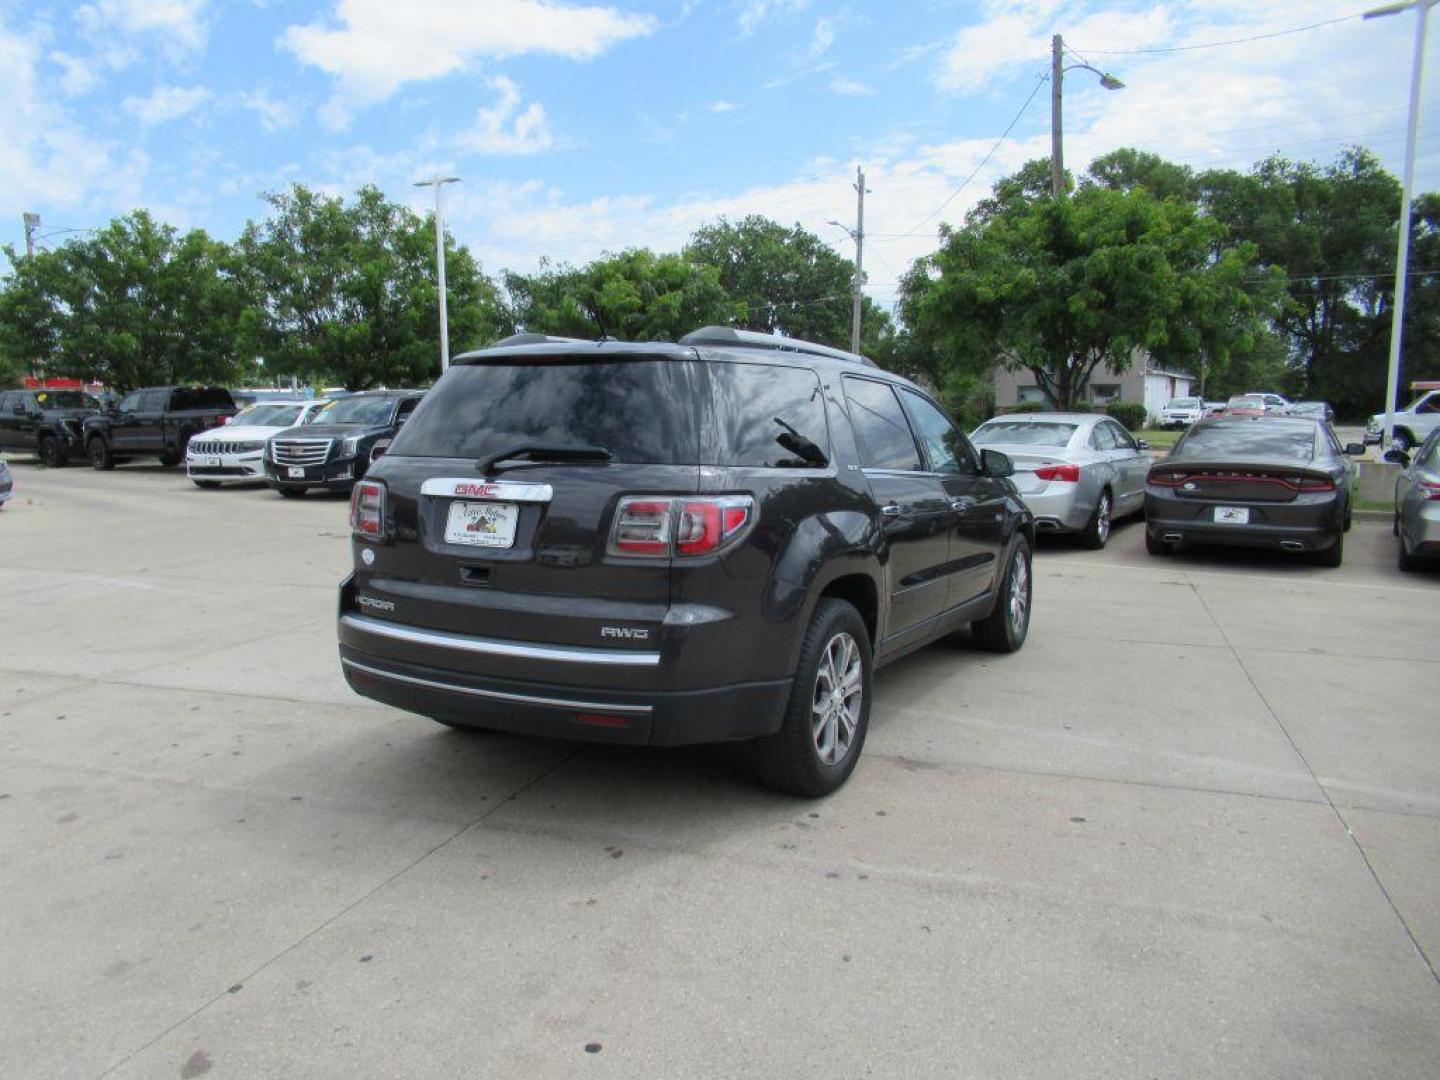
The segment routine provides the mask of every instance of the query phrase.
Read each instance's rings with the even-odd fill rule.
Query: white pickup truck
[[[1440,426],[1440,390],[1432,390],[1423,394],[1404,410],[1397,410],[1394,415],[1394,428],[1393,447],[1407,452],[1420,444],[1431,432]],[[1368,444],[1380,442],[1385,417],[1383,412],[1371,417],[1367,425],[1364,441]]]

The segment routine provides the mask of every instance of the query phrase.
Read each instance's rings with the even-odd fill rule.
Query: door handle
[[[978,505],[978,500],[971,497],[959,497],[952,500],[950,504],[952,510],[956,512],[964,512],[974,508]]]
[[[897,518],[901,515],[902,511],[900,506],[894,503],[885,505],[881,509],[882,515],[887,518]]]

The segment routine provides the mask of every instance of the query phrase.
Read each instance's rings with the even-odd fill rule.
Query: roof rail
[[[737,330],[731,327],[713,325],[700,328],[682,337],[679,344],[686,346],[709,345],[733,346],[810,354],[870,367],[879,366],[868,358],[858,354],[802,340],[753,331]]]
[[[489,344],[484,348],[497,348],[552,343],[589,343],[585,339],[547,335],[542,333],[524,332],[514,334]]]

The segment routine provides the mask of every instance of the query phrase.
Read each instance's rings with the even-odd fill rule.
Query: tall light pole
[[[1057,199],[1064,194],[1063,137],[1062,111],[1063,97],[1063,79],[1065,72],[1079,68],[1090,71],[1099,76],[1100,85],[1107,90],[1122,90],[1125,84],[1108,72],[1103,72],[1087,63],[1079,62],[1067,66],[1063,64],[1065,51],[1062,34],[1054,34],[1052,40],[1051,77],[1052,89],[1052,152],[1051,159],[1052,193]]]
[[[1438,0],[1407,0],[1365,12],[1364,19],[1389,16],[1413,9],[1417,14],[1406,146],[1397,248],[1395,287],[1387,378],[1385,419],[1381,434],[1382,451],[1393,438],[1394,414],[1396,410],[1402,342],[1404,307],[1406,299],[1412,198],[1418,119],[1421,96],[1425,37],[1428,11]]]
[[[32,212],[24,212],[22,216],[25,231],[27,258],[33,260],[35,239],[41,223],[40,215]]]
[[[853,186],[857,192],[857,226],[853,229],[833,219],[828,223],[836,226],[848,233],[857,246],[852,284],[852,320],[851,351],[858,354],[861,348],[864,276],[863,271],[864,211],[864,195],[870,192],[865,186],[863,170],[857,165],[857,179]]]
[[[437,174],[429,180],[417,182],[413,186],[422,187],[433,186],[435,191],[435,216],[436,250],[439,308],[439,325],[442,375],[448,370],[449,356],[447,306],[442,199],[442,193],[444,185],[459,182],[459,177],[443,177]]]

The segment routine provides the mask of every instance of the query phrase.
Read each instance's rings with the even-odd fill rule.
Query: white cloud
[[[208,28],[205,18],[207,0],[98,0],[77,9],[76,16],[89,35],[96,39],[105,39],[116,33],[139,36],[152,34],[159,37],[165,50],[173,56],[191,55],[203,51],[208,37]]]
[[[125,112],[147,126],[173,121],[190,113],[206,102],[211,96],[210,91],[201,86],[185,87],[162,85],[156,87],[147,97],[127,96],[120,105]]]
[[[809,54],[813,59],[817,59],[826,53],[834,42],[835,38],[835,31],[832,21],[826,18],[820,18],[816,24],[809,49]]]
[[[868,96],[873,95],[877,92],[874,87],[861,81],[838,75],[831,79],[829,86],[830,90],[837,94],[848,96]]]
[[[657,25],[653,16],[628,14],[612,7],[574,4],[556,0],[411,0],[403,4],[388,0],[339,0],[332,21],[288,26],[279,41],[301,61],[334,76],[340,84],[336,97],[321,115],[329,126],[342,126],[354,108],[384,100],[405,83],[438,78],[463,69],[474,60],[543,52],[578,60],[596,57],[621,41],[651,33]]]
[[[498,92],[499,97],[494,107],[478,109],[475,124],[456,138],[457,145],[466,151],[498,155],[525,155],[543,152],[552,148],[555,144],[543,105],[533,102],[521,110],[522,95],[517,85],[507,77],[499,76],[487,80],[489,86]]]
[[[759,26],[770,18],[796,14],[809,6],[809,0],[745,0],[739,7],[739,24],[742,32],[749,34]]]
[[[726,100],[717,100],[705,106],[711,113],[721,114],[733,111],[738,107],[735,104]]]
[[[292,102],[275,98],[262,88],[242,95],[240,101],[243,106],[257,114],[262,128],[267,132],[274,132],[295,126],[299,119],[299,110]]]
[[[78,96],[88,93],[100,83],[101,77],[93,62],[87,61],[59,50],[53,50],[47,58],[61,69],[60,84],[62,91],[69,96]]]

